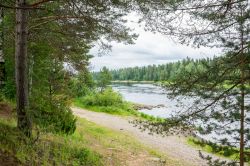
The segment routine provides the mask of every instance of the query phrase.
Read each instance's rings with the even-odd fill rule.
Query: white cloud
[[[203,47],[198,49],[193,48],[190,46],[185,46],[177,43],[167,37],[160,34],[155,34],[151,32],[145,32],[143,28],[138,26],[137,24],[132,21],[127,24],[131,27],[135,29],[135,33],[140,34],[134,45],[125,45],[121,43],[116,43],[112,42],[112,50],[109,54],[111,55],[98,57],[97,54],[97,48],[92,49],[91,52],[95,57],[91,61],[92,70],[97,71],[105,66],[111,69],[115,69],[127,67],[142,66],[156,64],[162,64],[170,62],[177,61],[183,59],[187,57],[193,58],[195,59],[208,57],[212,57],[221,51],[218,49],[205,48]],[[130,20],[134,20],[135,16],[130,16]]]

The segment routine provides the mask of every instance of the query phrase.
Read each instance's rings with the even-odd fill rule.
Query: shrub
[[[67,97],[58,95],[51,98],[51,101],[47,101],[49,100],[42,98],[44,97],[38,98],[32,98],[30,106],[30,114],[33,121],[37,126],[44,131],[48,132],[59,133],[70,134],[74,133],[74,132],[76,128],[76,119],[69,107],[67,99]]]
[[[116,106],[122,104],[123,102],[122,96],[119,93],[115,92],[110,88],[109,88],[99,93],[93,93],[83,98],[82,102],[86,105],[89,106]]]

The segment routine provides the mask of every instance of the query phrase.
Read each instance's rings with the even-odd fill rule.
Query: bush
[[[82,102],[86,105],[89,106],[116,106],[122,104],[123,104],[123,100],[121,95],[119,93],[115,92],[110,88],[109,88],[99,93],[93,93],[83,98]]]
[[[108,88],[101,92],[93,92],[90,94],[84,97],[75,99],[74,103],[76,106],[88,109],[92,111],[99,112],[103,112],[111,114],[120,115],[131,116],[139,117],[145,120],[161,122],[165,120],[161,118],[159,118],[153,117],[153,116],[142,113],[139,112],[134,109],[134,107],[133,103],[127,102],[123,100],[122,96],[118,93],[113,91],[112,88]]]
[[[33,121],[42,131],[57,133],[71,134],[75,132],[76,126],[76,119],[69,107],[68,100],[67,102],[67,97],[58,95],[51,98],[51,101],[48,101],[48,99],[42,97],[40,98],[32,98],[30,106],[30,114]]]
[[[134,110],[133,105],[123,100],[122,96],[118,93],[113,91],[111,88],[108,88],[101,92],[93,92],[84,97],[75,99],[75,100],[74,104],[77,106],[89,109],[93,111],[100,112],[105,112],[110,114],[123,115],[138,115],[138,112]]]

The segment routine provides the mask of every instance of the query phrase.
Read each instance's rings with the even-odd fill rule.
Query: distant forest
[[[169,63],[160,65],[152,65],[141,67],[136,67],[126,68],[115,70],[111,70],[112,79],[115,80],[119,80],[144,81],[169,81],[174,80],[177,75],[184,71],[188,71],[190,73],[199,71],[203,71],[204,67],[211,63],[212,63],[213,59],[208,58],[195,60],[190,58],[186,58],[186,59],[176,62]]]

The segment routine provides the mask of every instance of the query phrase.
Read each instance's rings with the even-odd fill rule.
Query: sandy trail
[[[89,111],[83,109],[77,108],[71,108],[74,113],[74,114],[82,118],[84,118],[95,123],[114,130],[122,132],[125,132],[131,135],[137,139],[144,144],[154,149],[156,149],[164,153],[168,156],[175,159],[180,161],[181,163],[185,163],[185,165],[204,166],[206,165],[206,161],[203,160],[199,157],[198,150],[192,147],[191,147],[185,143],[185,139],[181,137],[173,136],[163,137],[159,135],[150,135],[146,132],[141,132],[138,128],[134,127],[133,128],[133,124],[129,123],[129,119],[117,116]]]

